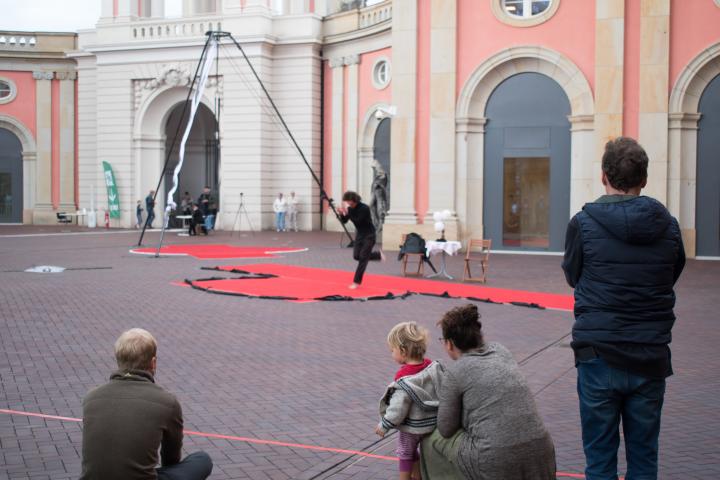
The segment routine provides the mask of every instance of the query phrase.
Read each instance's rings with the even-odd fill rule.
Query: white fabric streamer
[[[212,37],[200,72],[200,76],[191,100],[191,109],[186,128],[181,141],[179,149],[179,160],[173,172],[173,187],[167,194],[166,213],[176,208],[177,204],[173,200],[174,195],[178,187],[178,176],[184,161],[185,148],[191,129],[198,106],[201,100],[209,73],[216,56],[218,46],[216,38]]]

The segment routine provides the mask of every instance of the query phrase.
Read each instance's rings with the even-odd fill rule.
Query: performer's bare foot
[[[379,253],[381,258],[381,262],[385,262],[386,260],[386,256],[382,250],[379,250]]]
[[[350,284],[348,288],[351,289],[357,289],[360,285],[356,283],[351,283],[353,284]]]

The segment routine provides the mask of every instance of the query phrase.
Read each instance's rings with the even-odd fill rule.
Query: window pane
[[[4,81],[0,81],[0,98],[4,98],[9,96],[11,93],[11,89],[9,85],[5,82]]]
[[[548,156],[539,158],[505,158],[503,168],[503,245],[514,247],[549,248],[549,203],[550,181],[550,162]]]
[[[524,9],[524,0],[503,0],[504,6],[505,11],[509,14],[513,16],[517,16],[522,17]]]
[[[551,0],[533,0],[531,8],[532,9],[531,16],[537,15],[547,10],[550,5]]]

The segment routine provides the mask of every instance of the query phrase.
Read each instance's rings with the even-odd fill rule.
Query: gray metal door
[[[23,211],[22,145],[18,138],[11,132],[5,129],[0,128],[0,223],[22,223]]]
[[[385,118],[379,123],[374,137],[373,152],[374,158],[381,164],[387,175],[387,179],[388,179],[386,191],[387,195],[387,207],[390,208],[391,201],[390,182],[391,175],[390,166],[390,154],[391,122],[389,118]]]
[[[697,256],[720,256],[720,75],[717,75],[708,85],[702,95],[699,104],[699,111],[702,115],[698,125],[697,172],[696,223],[696,235],[697,241],[696,250]]]
[[[570,179],[570,124],[567,117],[570,113],[570,105],[564,90],[553,80],[539,73],[521,73],[506,79],[492,93],[486,109],[487,124],[485,140],[483,217],[485,237],[492,239],[494,249],[517,250],[562,251],[564,247],[564,237],[569,215]]]

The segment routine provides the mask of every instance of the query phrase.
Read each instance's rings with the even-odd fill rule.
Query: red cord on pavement
[[[309,445],[302,444],[235,436],[200,432],[185,430],[185,435],[240,441],[248,443],[271,445],[292,448],[296,448],[345,454],[353,456],[360,456],[385,460],[397,461],[397,457],[379,455],[361,451]],[[52,420],[75,422],[82,422],[82,419],[78,418],[59,416],[5,409],[0,409],[0,413],[30,417],[34,417]],[[556,472],[557,478],[572,478],[583,479],[586,477],[582,474],[563,472]],[[623,480],[624,476],[619,479]]]

